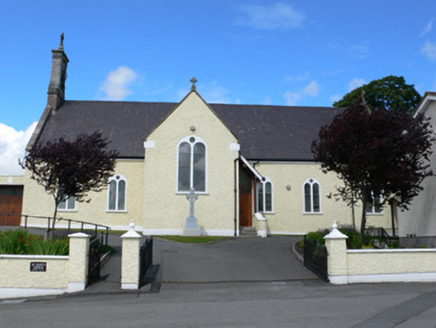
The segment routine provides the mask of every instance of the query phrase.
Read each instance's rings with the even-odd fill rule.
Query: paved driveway
[[[300,238],[290,237],[269,237],[267,238],[234,238],[213,243],[192,245],[176,243],[155,238],[154,251],[154,265],[159,265],[159,270],[156,277],[157,282],[170,283],[236,282],[263,281],[282,281],[319,279],[312,272],[305,268],[292,251],[292,244]]]
[[[266,238],[232,238],[208,244],[192,244],[178,243],[157,238],[154,239],[153,264],[150,280],[158,284],[154,288],[162,283],[208,283],[231,282],[276,282],[303,280],[319,280],[319,278],[306,268],[296,257],[292,251],[292,245],[301,238],[291,237],[270,237]],[[115,292],[120,291],[121,261],[121,239],[116,235],[111,235],[108,242],[117,248],[118,252],[110,258],[109,262],[102,268],[100,280],[86,287],[85,293],[108,292]],[[151,285],[145,285],[143,289],[149,289]]]

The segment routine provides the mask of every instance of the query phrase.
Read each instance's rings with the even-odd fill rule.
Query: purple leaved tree
[[[78,136],[74,141],[68,141],[64,138],[60,138],[51,142],[47,142],[45,145],[37,144],[32,148],[20,162],[20,165],[31,172],[31,178],[44,187],[46,192],[53,196],[55,204],[52,226],[54,231],[57,214],[59,204],[68,197],[75,196],[77,201],[89,201],[88,194],[91,191],[97,192],[102,190],[107,187],[108,181],[114,172],[116,161],[117,151],[107,149],[109,143],[98,131],[90,135],[83,134]]]
[[[319,139],[314,141],[312,147],[315,161],[319,161],[324,172],[334,171],[344,183],[344,187],[338,187],[337,196],[353,206],[357,201],[362,201],[362,216],[360,232],[363,237],[366,226],[366,202],[378,202],[382,205],[387,203],[394,207],[406,209],[410,202],[423,189],[420,185],[421,181],[432,173],[429,169],[429,158],[433,141],[432,129],[427,119],[421,115],[414,118],[405,111],[391,111],[380,108],[374,111],[365,106],[349,107],[336,116],[330,124],[322,127],[319,133]]]

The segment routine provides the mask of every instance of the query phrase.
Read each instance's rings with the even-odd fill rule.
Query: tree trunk
[[[56,219],[57,216],[58,206],[59,205],[56,201],[55,209],[53,217],[52,225],[52,229],[51,227],[52,232],[54,232]]]
[[[362,201],[362,212],[361,225],[360,232],[362,239],[365,233],[366,223],[366,209],[367,197],[365,196],[363,196]]]
[[[396,209],[396,200],[391,200],[390,203],[391,208],[391,212],[392,230],[392,236],[395,236],[395,227]]]
[[[55,208],[53,216],[53,220],[52,222],[50,234],[53,239],[54,236],[54,232],[55,228],[56,220],[58,209],[59,204],[61,200],[60,193],[59,189],[57,193],[58,194],[54,197],[55,203]]]
[[[352,206],[352,215],[353,229],[356,230],[355,214],[355,208],[354,199],[353,202],[351,206]]]

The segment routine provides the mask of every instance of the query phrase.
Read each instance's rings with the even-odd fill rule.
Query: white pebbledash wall
[[[84,290],[87,282],[88,260],[89,235],[82,233],[70,234],[69,256],[24,255],[0,255],[0,299],[62,294],[67,292],[69,293]],[[46,263],[46,271],[42,272],[33,272],[30,270],[31,262],[42,262]]]
[[[199,197],[195,204],[195,213],[202,235],[224,235],[233,236],[235,231],[235,207],[234,181],[235,169],[234,162],[239,157],[237,140],[196,92],[191,92],[159,126],[148,136],[145,144],[144,183],[143,234],[148,235],[182,235],[186,220],[189,214],[190,205],[186,198],[186,192],[177,192],[177,173],[178,143],[185,138],[193,136],[202,139],[207,146],[206,175],[206,192],[197,193]]]
[[[335,221],[331,233],[325,236],[328,258],[328,274],[330,282],[334,284],[366,283],[389,282],[432,282],[436,281],[436,249],[401,249],[347,250],[346,245],[346,241],[347,237],[338,230]]]

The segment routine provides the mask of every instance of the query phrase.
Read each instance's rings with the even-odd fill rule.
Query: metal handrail
[[[87,229],[90,230],[94,230],[96,237],[98,234],[98,230],[105,230],[104,244],[107,245],[108,241],[108,234],[111,229],[109,226],[83,221],[72,219],[68,219],[60,217],[55,219],[58,221],[68,221],[68,229],[67,227],[68,234],[71,230],[71,223],[76,223],[80,224],[80,232],[84,232],[84,228],[87,224],[93,226],[93,229]],[[51,231],[50,221],[53,220],[53,217],[38,216],[32,215],[26,215],[11,213],[4,213],[0,212],[0,218],[2,215],[9,216],[18,216],[24,218],[24,228],[27,230],[28,219],[42,219],[47,220],[47,232]]]

